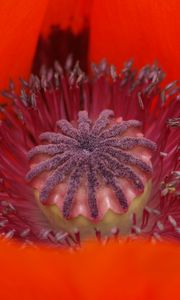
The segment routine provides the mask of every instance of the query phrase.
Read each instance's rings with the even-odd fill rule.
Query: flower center
[[[29,158],[31,162],[31,170],[27,173],[27,178],[38,191],[41,204],[46,205],[57,205],[64,219],[71,219],[80,216],[80,215],[92,221],[97,222],[101,221],[109,209],[110,210],[119,214],[125,213],[134,198],[143,193],[146,182],[150,177],[152,172],[152,168],[150,160],[151,152],[156,149],[156,145],[151,141],[144,138],[139,130],[141,123],[135,120],[123,121],[114,119],[114,113],[110,110],[103,110],[94,123],[90,120],[86,111],[79,112],[78,126],[74,126],[66,120],[61,120],[57,122],[58,132],[45,132],[40,135],[40,139],[44,144],[37,146],[30,150],[29,154]],[[103,191],[107,190],[106,198]]]
[[[91,136],[84,136],[80,139],[79,140],[79,150],[80,148],[83,152],[84,150],[88,152],[86,153],[90,152],[94,152],[92,151],[95,150],[95,147],[96,149],[98,145],[95,137]]]

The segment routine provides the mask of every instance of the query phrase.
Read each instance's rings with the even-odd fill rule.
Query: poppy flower
[[[137,64],[141,64],[144,60],[157,58],[169,73],[171,78],[176,74],[174,66],[162,58],[164,47],[155,48],[151,42],[151,50],[142,56],[141,52],[144,46],[148,47],[149,30],[146,22],[147,30],[141,28],[142,18],[136,18],[143,14],[152,16],[153,25],[159,24],[158,5],[148,4],[135,5],[130,1],[126,4],[115,2],[110,15],[106,2],[102,13],[99,7],[102,2],[80,1],[54,1],[50,4],[46,1],[40,1],[35,5],[30,1],[25,4],[20,1],[12,13],[14,25],[4,21],[6,13],[10,14],[9,6],[13,3],[4,0],[1,22],[3,36],[9,32],[9,37],[3,39],[2,57],[6,54],[7,59],[2,67],[2,84],[6,84],[7,78],[21,76],[20,92],[11,80],[8,88],[2,94],[11,101],[11,106],[2,105],[3,120],[1,124],[1,191],[0,196],[1,218],[1,235],[8,241],[13,238],[20,241],[24,248],[32,244],[36,249],[29,247],[20,254],[21,272],[28,268],[25,284],[15,280],[13,296],[20,297],[24,295],[23,288],[17,292],[17,285],[27,288],[27,299],[31,299],[37,286],[32,267],[26,263],[28,256],[34,264],[39,264],[37,273],[41,276],[43,265],[55,275],[44,278],[45,287],[40,289],[39,299],[59,294],[57,277],[60,269],[63,274],[61,295],[66,298],[74,296],[80,299],[92,298],[92,290],[96,292],[97,299],[107,296],[105,285],[110,287],[110,296],[117,296],[119,292],[116,281],[109,280],[108,276],[112,271],[127,284],[124,273],[119,273],[123,258],[118,260],[121,253],[128,265],[124,264],[122,270],[139,276],[144,289],[135,282],[132,286],[138,298],[143,299],[145,294],[158,299],[171,293],[178,283],[177,275],[173,276],[174,282],[151,270],[151,265],[147,264],[145,269],[141,267],[148,256],[158,261],[162,254],[167,257],[168,250],[174,257],[178,257],[177,249],[168,244],[154,246],[149,242],[134,242],[139,236],[146,238],[153,243],[160,240],[179,240],[179,162],[178,158],[179,144],[179,88],[176,81],[163,84],[164,73],[156,63],[143,67],[137,72],[133,66],[131,60],[125,63],[123,69],[119,70],[118,56],[114,54],[114,46],[102,36],[104,54],[99,44],[98,34],[106,28],[108,19],[109,41],[114,35],[117,47],[121,48],[120,63],[130,55],[132,47],[136,45],[134,57],[138,57]],[[2,241],[1,247],[3,253],[10,252],[11,258],[1,262],[9,269],[10,265],[17,267],[19,246]],[[93,228],[94,234],[103,244],[89,242],[73,255],[61,248],[78,249],[87,228]],[[90,57],[96,60],[106,56],[112,64],[110,66],[105,60],[93,65],[92,72],[87,67],[88,36],[90,35]],[[127,34],[135,27],[137,35],[125,38],[125,17],[131,13],[131,18],[126,23],[128,27]],[[119,20],[122,31],[114,27],[114,8],[122,16]],[[127,223],[128,236],[125,245],[119,237]],[[165,264],[164,272],[174,273],[175,264],[172,260],[169,265]],[[173,26],[177,22],[175,2],[167,8],[174,13]],[[72,46],[75,50],[75,59],[80,59],[80,65],[67,56],[68,52],[73,51]],[[117,213],[128,217],[121,222],[120,231],[116,219]],[[132,268],[129,264],[129,258],[132,251],[136,258]],[[2,290],[4,299],[10,299],[11,295],[8,290]],[[132,298],[132,293],[123,287],[122,294]],[[162,289],[162,279],[170,285],[166,290]],[[104,218],[110,206],[112,213],[111,218]],[[12,286],[12,278],[8,277],[10,282],[5,280],[5,286]],[[138,254],[143,248],[145,252],[143,261]],[[18,64],[14,64],[14,55],[19,53]],[[151,286],[144,281],[144,275],[149,273],[148,280]],[[119,37],[125,42],[121,47],[117,41]],[[91,264],[86,260],[96,253]],[[134,201],[141,204],[132,209],[132,205]],[[60,59],[61,65],[56,61],[52,66],[53,59]],[[162,24],[168,27],[160,13]],[[59,49],[63,38],[63,51]],[[86,205],[82,196],[85,190]],[[24,32],[24,28],[28,28],[28,36]],[[84,46],[83,51],[79,48],[79,43]],[[172,47],[166,47],[168,55]],[[35,73],[28,78],[31,69]],[[174,61],[178,64],[175,50]],[[167,2],[159,7],[165,9]],[[49,25],[54,25],[50,34]],[[39,36],[39,40],[36,54],[35,49]],[[89,78],[82,68],[90,73]],[[99,277],[103,278],[103,288]],[[175,43],[174,35],[170,42]],[[86,271],[88,276],[81,277]],[[164,10],[165,14],[169,15],[169,11]],[[79,214],[84,218],[79,221]],[[116,274],[115,266],[119,267]],[[98,263],[97,275],[95,268]],[[107,244],[104,250],[103,243]]]

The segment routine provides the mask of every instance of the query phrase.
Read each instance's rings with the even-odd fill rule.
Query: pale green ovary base
[[[103,218],[99,223],[90,221],[83,216],[79,216],[68,220],[64,219],[59,208],[55,205],[50,205],[46,206],[41,204],[39,200],[39,193],[36,189],[35,193],[35,197],[37,201],[38,205],[51,225],[53,229],[57,231],[62,230],[66,232],[74,234],[75,230],[79,231],[81,235],[81,238],[92,238],[95,234],[95,229],[100,230],[102,236],[111,234],[111,230],[114,228],[118,228],[120,230],[120,234],[124,235],[129,234],[132,226],[132,214],[135,213],[136,215],[137,225],[141,221],[143,210],[147,203],[150,196],[152,183],[150,179],[146,184],[144,191],[141,195],[135,198],[134,199],[129,207],[127,212],[122,214],[116,214],[109,209]]]

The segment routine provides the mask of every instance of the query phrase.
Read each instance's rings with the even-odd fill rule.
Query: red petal
[[[91,41],[90,58],[94,61],[99,61],[102,57],[106,57],[111,62],[119,66],[121,66],[123,62],[133,57],[136,65],[141,66],[145,64],[154,62],[156,59],[162,68],[168,73],[168,77],[172,79],[179,77],[180,61],[179,57],[180,39],[180,20],[179,16],[180,6],[180,2],[177,0],[168,1],[168,0],[157,1],[153,0],[146,1],[142,0],[114,1],[100,0],[94,2],[92,11],[91,34]]]
[[[111,243],[105,246],[94,243],[89,243],[76,252],[72,252],[65,250],[38,248],[34,248],[20,249],[18,245],[9,244],[1,241],[0,246],[1,255],[0,260],[1,271],[0,298],[4,300],[27,299],[25,300],[36,299],[40,300],[59,299],[97,300],[106,299],[151,299],[155,300],[168,299],[179,299],[180,256],[179,246],[168,244],[153,244],[149,242]]]
[[[40,30],[43,18],[46,8],[48,0],[27,0],[25,1],[21,0],[17,1],[13,0],[1,0],[0,23],[0,42],[1,40],[0,55],[1,59],[0,66],[1,77],[0,78],[0,88],[6,87],[8,82],[9,78],[16,79],[21,76],[26,77],[30,70],[35,48]]]

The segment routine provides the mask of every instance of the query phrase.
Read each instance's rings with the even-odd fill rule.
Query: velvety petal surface
[[[145,242],[121,243],[122,244],[112,242],[104,246],[97,243],[89,243],[83,246],[79,251],[75,252],[42,248],[28,248],[22,249],[17,245],[2,241],[0,244],[1,257],[0,255],[1,272],[0,295],[1,299],[6,300],[24,299],[28,300],[35,299],[82,299],[151,299],[178,299],[180,267],[180,260],[179,247],[176,245],[162,244],[154,244]]]
[[[26,77],[29,73],[31,66],[37,41],[48,1],[46,0],[41,0],[37,1],[33,0],[21,1],[9,0],[1,0],[0,9],[0,39],[1,43],[0,52],[0,56],[1,60],[0,65],[0,88],[4,88],[7,84],[10,78],[16,80],[20,77]]]
[[[91,22],[90,59],[94,61],[99,61],[102,57],[106,57],[110,62],[118,66],[122,66],[123,62],[133,57],[136,65],[141,66],[148,63],[153,63],[156,59],[168,75],[168,79],[175,79],[179,78],[180,59],[179,60],[180,37],[180,20],[179,16],[180,2],[177,0],[167,1],[169,0],[150,0],[146,1],[142,0],[135,0],[121,1],[115,0],[113,1],[103,0],[94,1],[93,5]]]

